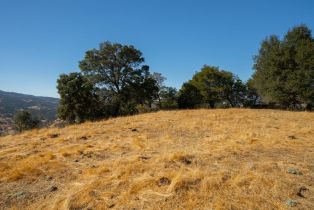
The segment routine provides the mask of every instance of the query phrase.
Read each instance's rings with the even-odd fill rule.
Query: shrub
[[[29,130],[38,127],[40,122],[37,117],[33,117],[31,113],[27,111],[23,110],[25,111],[18,112],[14,117],[14,125],[15,129],[19,132],[21,132],[25,130]]]

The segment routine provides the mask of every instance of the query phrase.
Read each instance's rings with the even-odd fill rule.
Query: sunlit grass
[[[0,208],[35,209],[162,209],[288,209],[287,203],[288,199],[296,200],[298,209],[314,209],[314,119],[314,113],[265,110],[227,109],[223,110],[200,110],[166,111],[119,118],[70,126],[62,129],[44,129],[27,132],[14,136],[0,137]],[[287,172],[289,168],[294,168],[302,173],[297,175]],[[304,198],[297,194],[302,186],[307,189],[302,191]]]

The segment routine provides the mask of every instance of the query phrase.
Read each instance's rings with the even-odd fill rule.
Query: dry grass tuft
[[[264,110],[227,109],[229,110],[203,110],[167,111],[113,119],[94,123],[88,122],[81,125],[74,125],[59,129],[43,129],[0,138],[0,209],[217,209],[314,209],[314,113]],[[296,207],[288,207],[291,203]]]

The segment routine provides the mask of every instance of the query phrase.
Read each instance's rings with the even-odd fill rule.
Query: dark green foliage
[[[247,95],[247,88],[245,84],[236,76],[232,75],[231,89],[226,89],[226,92],[224,96],[225,98],[229,103],[232,107],[240,107],[244,105]]]
[[[90,81],[85,77],[79,73],[71,73],[67,75],[66,74],[60,75],[60,77],[57,81],[57,88],[61,98],[60,103],[58,110],[58,117],[70,123],[78,123],[82,122],[86,120],[91,120],[96,118],[95,114],[97,113],[97,108],[96,106],[98,101],[98,97],[96,93],[96,89]]]
[[[161,109],[174,109],[178,108],[178,92],[175,88],[163,86],[161,90],[159,96],[160,94],[160,105]]]
[[[145,78],[143,83],[140,85],[140,89],[138,91],[141,98],[141,104],[145,104],[146,103],[151,107],[153,102],[158,98],[158,95],[159,89],[157,85],[157,81],[153,78],[151,77],[147,77],[149,78]]]
[[[246,91],[244,103],[243,105],[246,107],[255,108],[260,107],[262,106],[261,99],[257,92],[256,88],[254,88],[252,79],[251,79],[247,81],[246,86]]]
[[[68,75],[61,75],[58,81],[58,89],[61,97],[60,106],[58,111],[59,117],[71,123],[100,118],[123,115],[133,114],[138,112],[139,105],[150,109],[155,99],[157,99],[159,90],[156,80],[150,75],[148,66],[143,64],[144,60],[140,51],[129,45],[113,44],[109,42],[101,43],[99,48],[87,51],[84,59],[80,62],[80,66],[82,73],[72,73]]]
[[[115,110],[111,115],[118,115],[131,114],[135,113],[137,104],[147,104],[149,107],[157,97],[158,87],[155,80],[153,80],[149,73],[149,68],[147,65],[143,65],[144,59],[141,52],[130,45],[113,44],[109,42],[105,42],[100,45],[99,49],[94,49],[86,52],[85,57],[80,63],[80,67],[83,73],[93,81],[95,86],[100,88],[100,91],[105,92],[107,99],[104,100],[104,107],[111,107]]]
[[[178,108],[178,102],[177,104],[178,97],[178,93],[176,89],[171,87],[168,87],[164,85],[164,81],[167,79],[160,73],[153,72],[152,77],[156,82],[158,89],[159,89],[157,95],[158,103],[158,107],[161,109],[174,109]]]
[[[150,107],[151,107],[154,100],[157,99],[159,90],[156,80],[155,80],[151,77],[146,77],[142,80],[144,81],[139,81],[136,83],[134,83],[126,88],[127,92],[127,95],[131,96],[129,100],[134,100],[134,103],[137,104],[147,105]]]
[[[275,103],[283,107],[291,107],[293,108],[301,104],[307,104],[308,106],[314,102],[314,41],[310,29],[303,25],[290,29],[282,40],[275,36],[271,36],[263,41],[260,48],[259,53],[255,58],[255,62],[254,66],[255,70],[253,77],[253,83],[258,92],[261,96],[263,101],[269,103]]]
[[[152,77],[156,82],[157,86],[159,90],[157,96],[158,102],[158,106],[161,110],[162,108],[162,103],[161,92],[165,86],[164,83],[164,81],[167,79],[160,73],[155,72],[151,75]]]
[[[33,129],[39,126],[40,120],[39,122],[38,118],[32,116],[30,112],[25,110],[20,112],[19,112],[15,114],[14,119],[14,126],[17,131],[21,132],[27,130]]]
[[[194,86],[199,92],[202,96],[202,104],[207,104],[211,107],[214,108],[217,103],[228,104],[233,107],[242,106],[245,98],[246,87],[238,77],[227,71],[221,70],[217,67],[214,67],[205,65],[201,70],[201,71],[196,73],[193,77],[188,83]]]
[[[190,82],[192,84],[199,90],[203,97],[205,103],[209,104],[212,108],[214,107],[215,103],[220,102],[221,102],[223,98],[227,91],[231,91],[231,88],[232,74],[228,72],[224,71],[221,71],[216,67],[205,66],[201,69],[201,71],[195,74]]]
[[[179,108],[196,108],[196,106],[201,104],[203,101],[203,97],[198,88],[193,85],[194,84],[188,83],[184,83],[179,93],[178,104]]]
[[[124,89],[130,85],[143,81],[144,77],[148,75],[148,67],[143,65],[144,59],[141,52],[132,46],[117,44],[113,44],[109,42],[105,42],[100,45],[99,49],[90,50],[86,52],[84,60],[80,61],[80,68],[85,75],[91,76],[95,84],[99,87],[101,87],[111,91],[117,94],[121,93]]]

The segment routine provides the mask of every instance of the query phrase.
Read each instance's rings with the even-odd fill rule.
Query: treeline
[[[254,72],[251,79],[244,83],[234,74],[227,71],[221,70],[217,67],[204,66],[201,71],[196,73],[191,80],[184,84],[180,90],[178,102],[180,108],[211,107],[252,107],[276,108],[298,110],[312,110],[314,103],[314,40],[308,27],[302,25],[293,28],[286,33],[281,41],[278,36],[271,35],[264,40],[261,44],[258,55],[254,56]]]
[[[87,51],[83,60],[79,62],[80,72],[65,74],[61,75],[57,82],[57,88],[61,98],[58,113],[58,117],[70,123],[79,123],[84,121],[138,113],[161,109],[193,108],[206,107],[210,108],[221,107],[261,107],[299,109],[312,109],[314,102],[314,40],[308,27],[301,25],[290,29],[281,40],[276,36],[267,37],[261,44],[258,55],[254,56],[254,72],[251,79],[246,82],[241,81],[239,77],[231,72],[212,66],[205,65],[200,71],[195,73],[191,80],[183,84],[179,92],[174,88],[164,86],[165,77],[158,73],[151,73],[149,67],[145,65],[142,53],[133,46],[107,42],[100,44],[99,48]]]
[[[178,91],[172,87],[168,87],[164,85],[165,77],[159,73],[151,73],[148,66],[144,64],[144,59],[141,52],[132,46],[108,42],[100,44],[99,49],[94,49],[87,51],[83,60],[78,63],[82,72],[77,72],[60,75],[56,85],[61,98],[58,113],[58,117],[70,123],[79,123],[88,120],[93,120],[124,115],[130,115],[141,112],[147,112],[155,110],[166,109],[207,107],[241,107],[245,106],[252,107],[256,106],[260,103],[260,99],[255,89],[251,86],[251,82],[243,83],[237,76],[230,72],[221,70],[217,67],[204,66],[201,71],[195,74],[191,80],[183,84],[182,88]]]
[[[58,110],[58,117],[68,123],[79,123],[89,120],[93,120],[164,109],[211,108],[245,107],[254,108],[275,108],[297,110],[314,110],[314,41],[310,29],[304,25],[299,25],[289,30],[282,39],[274,35],[268,37],[262,41],[258,54],[254,58],[254,72],[251,78],[245,82],[241,81],[239,77],[231,72],[212,66],[206,65],[188,81],[184,83],[179,91],[172,87],[164,86],[165,77],[159,73],[151,73],[148,65],[146,65],[142,53],[133,46],[107,42],[100,44],[99,48],[87,51],[83,60],[78,63],[81,71],[61,75],[57,81],[57,87],[60,98],[60,102]],[[39,120],[26,111],[15,114],[14,121],[16,130],[21,131],[35,128],[39,126]]]

